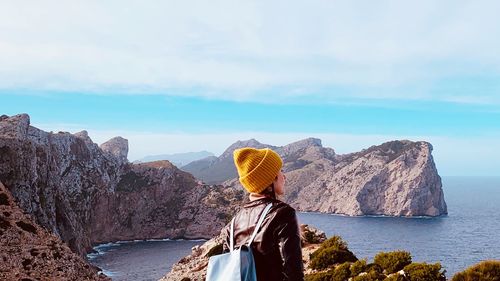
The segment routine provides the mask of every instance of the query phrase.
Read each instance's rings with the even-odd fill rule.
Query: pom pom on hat
[[[280,156],[272,150],[267,148],[259,149],[248,147],[236,149],[233,153],[234,162],[238,172],[240,182],[247,191],[251,193],[259,193],[265,190],[275,179],[282,167],[283,162]]]

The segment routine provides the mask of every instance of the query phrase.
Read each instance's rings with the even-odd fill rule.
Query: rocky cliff
[[[312,162],[299,169],[289,171],[287,175],[289,190],[286,200],[300,211],[315,211],[353,215],[425,216],[436,216],[447,214],[447,209],[442,188],[441,179],[437,172],[432,155],[432,146],[427,142],[393,141],[378,146],[374,146],[360,152],[346,155],[338,155],[332,160],[324,158]],[[310,177],[304,176],[305,173],[315,175]]]
[[[441,183],[432,155],[432,145],[426,142],[394,141],[371,147],[360,152],[342,155],[336,154],[332,148],[323,147],[319,139],[309,138],[281,147],[276,147],[259,143],[254,140],[236,143],[226,150],[225,154],[212,162],[222,166],[234,165],[230,156],[234,149],[245,146],[250,142],[255,147],[272,147],[282,156],[287,179],[285,201],[300,211],[314,211],[352,215],[426,216],[436,216],[448,214]],[[236,169],[225,170],[224,185],[240,189]],[[218,166],[211,165],[202,167],[204,174],[199,174],[202,180],[216,181],[209,174],[217,174]]]
[[[162,161],[140,164],[131,164],[127,162],[128,142],[122,138],[114,138],[100,147],[91,140],[85,131],[73,135],[65,132],[48,133],[31,126],[29,116],[25,114],[9,117],[4,115],[0,117],[0,179],[10,191],[22,209],[29,214],[42,226],[58,236],[76,252],[82,254],[89,250],[92,244],[101,242],[126,239],[167,238],[209,238],[218,233],[234,210],[234,206],[243,198],[243,191],[226,189],[219,186],[199,185],[191,175],[178,169],[167,161]]]
[[[112,280],[97,273],[98,269],[90,265],[81,257],[70,250],[67,245],[54,235],[36,224],[29,215],[24,214],[22,210],[18,207],[10,193],[0,181],[0,280]]]

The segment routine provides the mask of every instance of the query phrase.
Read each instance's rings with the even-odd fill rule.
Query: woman
[[[265,218],[261,227],[252,243],[252,247],[257,273],[257,280],[263,281],[294,280],[304,280],[300,235],[295,210],[287,204],[276,199],[276,195],[283,195],[286,176],[281,170],[283,163],[279,155],[271,149],[240,148],[234,151],[233,156],[241,184],[249,193],[250,202],[244,204],[239,212],[235,215],[234,234],[234,244],[236,248],[244,244],[250,239],[260,215],[268,204],[273,204]],[[225,228],[226,239],[224,245],[224,252],[229,251],[229,228]]]

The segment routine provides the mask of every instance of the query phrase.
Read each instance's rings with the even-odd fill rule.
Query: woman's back
[[[269,203],[273,204],[254,240],[251,246],[255,260],[258,280],[303,280],[303,269],[299,229],[294,209],[285,203],[271,198],[263,198],[245,204],[235,216],[235,225],[234,229],[235,247],[239,247],[243,245],[247,244],[255,228],[258,218]],[[225,230],[226,240],[224,246],[224,251],[229,251],[229,226]]]

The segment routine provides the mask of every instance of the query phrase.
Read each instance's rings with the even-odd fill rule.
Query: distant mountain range
[[[181,170],[191,173],[192,175],[208,184],[219,184],[229,179],[231,179],[237,176],[237,172],[233,160],[233,151],[238,148],[245,147],[265,148],[266,147],[275,148],[275,147],[259,143],[256,139],[251,139],[246,141],[238,141],[225,150],[219,157],[211,156],[193,162],[181,167]]]
[[[178,153],[172,154],[152,155],[148,156],[133,162],[136,163],[152,162],[156,161],[167,160],[172,163],[177,167],[181,167],[190,163],[191,162],[208,157],[215,155],[211,152],[205,151],[200,151],[198,152],[194,152]]]

